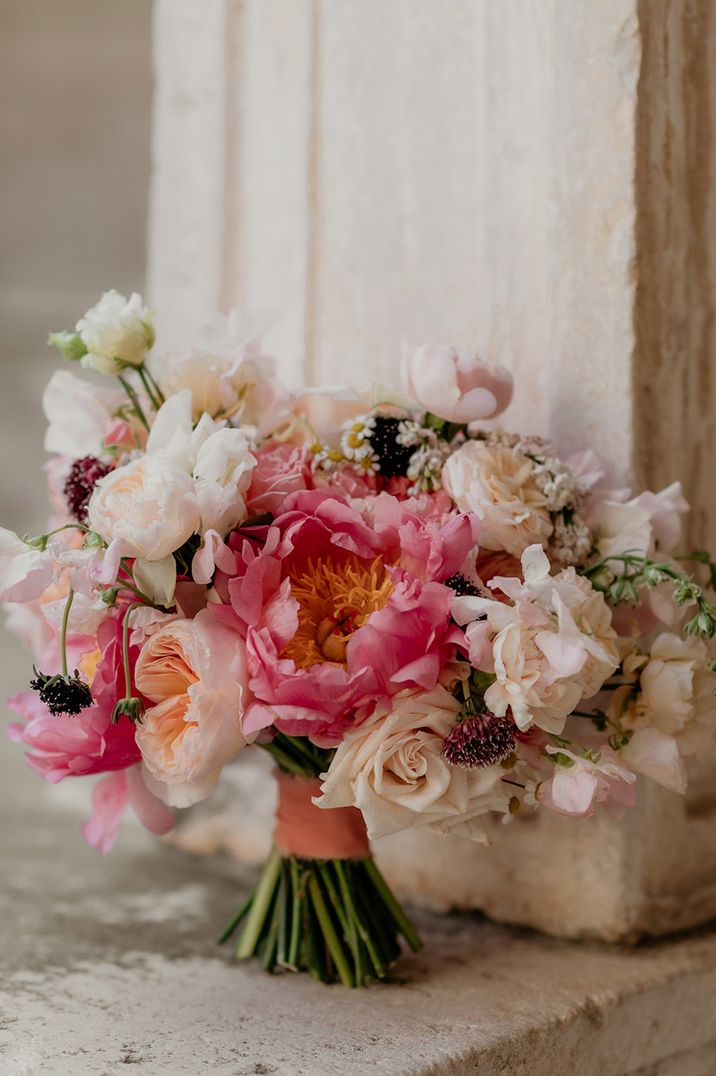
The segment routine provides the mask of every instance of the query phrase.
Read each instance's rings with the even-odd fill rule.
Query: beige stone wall
[[[661,485],[681,475],[696,506],[694,539],[716,539],[716,516],[709,488],[715,450],[710,380],[714,374],[712,250],[716,239],[712,182],[715,20],[708,0],[503,0],[499,3],[468,0],[216,0],[199,15],[190,0],[159,0],[155,19],[158,77],[149,282],[169,332],[180,336],[197,316],[214,308],[245,304],[274,314],[269,338],[290,380],[337,381],[394,373],[399,341],[455,340],[512,366],[518,383],[510,422],[553,436],[563,451],[588,442],[606,458],[615,478]],[[438,904],[479,905],[496,917],[561,933],[622,937],[690,925],[716,914],[716,830],[709,760],[703,762],[686,800],[644,786],[638,809],[620,826],[601,818],[584,823],[547,815],[502,829],[492,850],[410,835],[392,839],[380,854],[398,887]]]

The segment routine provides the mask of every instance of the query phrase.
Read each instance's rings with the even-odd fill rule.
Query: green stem
[[[377,977],[382,978],[386,970],[374,943],[373,939],[355,903],[351,886],[346,875],[346,868],[343,860],[337,860],[334,864],[338,875],[348,912],[365,947]]]
[[[119,381],[122,385],[130,400],[136,416],[142,423],[148,432],[150,427],[140,403],[137,395],[134,389],[126,379],[121,375],[117,375]]]
[[[300,952],[300,947],[303,897],[300,887],[300,875],[298,863],[295,857],[291,857],[290,862],[291,891],[292,897],[290,939],[287,963],[290,968],[297,969]]]
[[[146,370],[143,365],[136,367],[137,371],[152,406],[155,411],[158,411],[161,406],[161,403],[158,399],[148,379]]]
[[[252,955],[259,939],[274,892],[281,868],[281,856],[277,848],[273,847],[262,872],[254,894],[253,902],[245,925],[236,947],[235,953],[237,958],[244,959]]]
[[[259,746],[272,756],[280,768],[296,776],[304,779],[311,775],[306,772],[305,767],[287,754],[272,741],[265,743],[260,743]]]
[[[166,398],[161,388],[147,366],[143,364],[142,367],[146,376],[153,387],[155,395],[159,401],[160,405],[166,402]]]
[[[422,948],[422,942],[415,929],[405,915],[393,894],[386,883],[372,858],[366,858],[363,862],[363,866],[388,909],[395,923],[411,949],[416,952]]]
[[[66,641],[68,626],[69,616],[74,597],[74,591],[71,587],[68,592],[62,619],[60,641],[62,668],[62,675],[67,677],[68,671]]]
[[[314,909],[329,951],[333,960],[343,985],[351,988],[355,985],[350,967],[346,959],[344,951],[333,925],[318,882],[317,876],[312,873],[308,886]]]
[[[251,893],[247,899],[224,929],[217,940],[217,944],[223,944],[229,939],[247,913],[253,901],[253,893]]]

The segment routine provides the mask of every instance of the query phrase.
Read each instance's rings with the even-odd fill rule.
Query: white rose
[[[123,556],[136,557],[152,561],[162,560],[181,547],[188,538],[199,530],[200,516],[194,481],[182,468],[160,454],[147,454],[116,469],[99,481],[95,487],[88,509],[89,524],[107,543],[118,539]]]
[[[213,790],[223,766],[237,755],[247,742],[240,729],[248,681],[244,642],[237,633],[219,623],[206,609],[192,619],[174,619],[148,637],[141,651],[134,670],[137,688],[157,705],[148,708],[136,730],[136,740],[142,754],[146,782],[151,791],[171,807],[186,807],[203,799]]]
[[[369,718],[348,732],[339,746],[323,780],[321,797],[314,802],[325,808],[355,806],[362,811],[371,840],[409,827],[426,825],[439,831],[460,830],[477,839],[485,838],[475,818],[492,810],[504,811],[510,798],[502,779],[504,772],[500,766],[469,769],[450,765],[441,753],[444,739],[454,727],[461,706],[445,688],[439,686],[427,693],[403,692],[392,698],[389,709],[377,708]]]
[[[482,442],[471,440],[462,445],[444,464],[442,472],[443,485],[461,511],[473,511],[481,520],[480,545],[486,548],[506,551],[519,558],[525,548],[535,543],[546,545],[553,531],[553,526],[544,495],[539,489],[534,479],[534,465],[526,456],[510,448],[501,446],[490,447]]]
[[[116,291],[112,290],[103,294],[99,302],[85,314],[75,326],[88,352],[81,359],[83,365],[104,374],[111,375],[119,374],[125,366],[138,366],[143,363],[147,352],[154,342],[154,332],[151,321],[151,312],[144,304],[140,295],[133,293],[128,300]]]

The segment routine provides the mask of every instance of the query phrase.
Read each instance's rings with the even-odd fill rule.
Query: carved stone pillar
[[[390,378],[401,340],[465,343],[513,367],[518,391],[506,423],[550,435],[564,452],[586,441],[607,459],[615,478],[660,487],[679,475],[695,505],[691,540],[716,539],[716,508],[710,491],[715,435],[712,380],[716,366],[713,331],[716,204],[713,193],[716,14],[707,0],[480,0],[210,0],[159,0],[156,7],[155,163],[150,231],[151,296],[174,343],[206,312],[238,305],[275,314],[268,337],[289,382],[350,381],[357,370]],[[491,850],[412,833],[385,841],[385,864],[398,888],[420,892],[433,903],[479,906],[498,918],[562,933],[619,938],[689,926],[716,914],[716,794],[712,791],[715,754],[695,767],[686,799],[644,785],[638,808],[619,825],[602,818],[581,822],[545,814],[502,828]]]

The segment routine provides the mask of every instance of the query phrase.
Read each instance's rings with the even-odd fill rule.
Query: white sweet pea
[[[78,321],[76,328],[87,350],[81,361],[83,365],[104,374],[112,376],[119,374],[127,366],[140,366],[154,341],[154,332],[151,320],[152,315],[139,294],[133,293],[128,300],[114,289],[103,294],[99,302]]]
[[[133,577],[137,586],[150,600],[156,604],[168,607],[173,604],[177,577],[176,561],[174,555],[170,554],[162,559],[153,561],[139,558],[135,560],[133,567]]]
[[[118,408],[127,402],[122,390],[99,386],[77,377],[68,370],[58,370],[52,376],[43,394],[43,407],[48,423],[44,444],[46,451],[75,459],[88,455],[98,455]]]
[[[167,400],[158,413],[147,443],[148,453],[157,455],[184,469],[194,480],[201,520],[200,529],[202,534],[211,528],[223,536],[246,518],[244,495],[248,490],[256,460],[251,452],[248,437],[244,431],[215,422],[208,414],[203,414],[194,429],[192,422],[192,394],[186,389]]]
[[[0,599],[4,601],[26,603],[40,596],[53,580],[55,570],[53,557],[49,552],[40,550],[27,545],[16,533],[0,527]]]
[[[664,554],[674,549],[681,537],[681,516],[689,510],[679,482],[675,482],[658,493],[647,491],[630,500],[606,499],[598,501],[593,507],[590,522],[597,534],[597,552],[603,558],[629,553],[652,555],[657,552]]]

